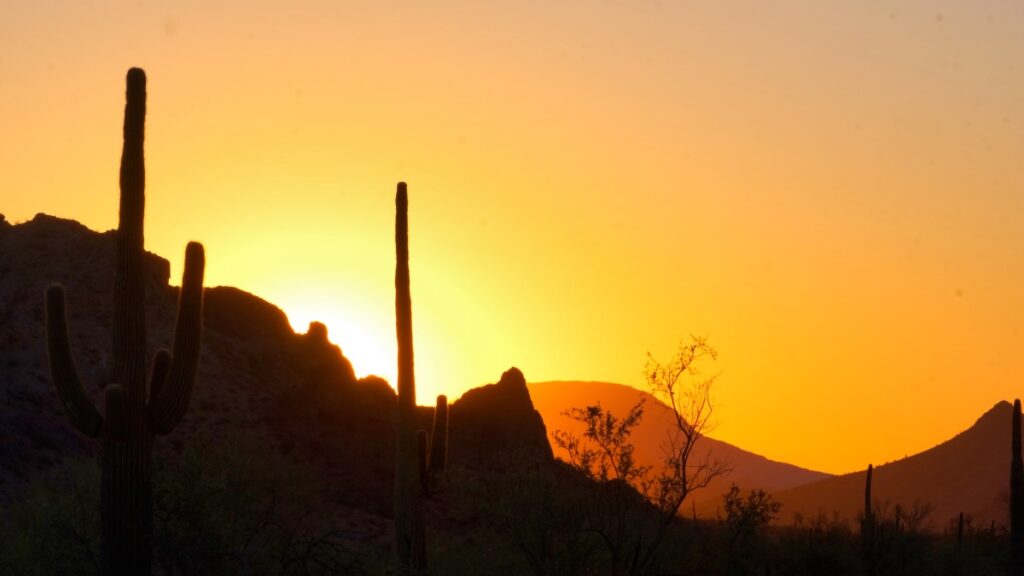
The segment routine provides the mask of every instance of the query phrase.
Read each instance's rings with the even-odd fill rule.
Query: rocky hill
[[[295,334],[281,309],[235,287],[212,287],[205,290],[203,347],[196,388],[183,423],[170,435],[157,441],[179,451],[198,434],[208,441],[241,433],[271,447],[284,457],[310,467],[335,490],[337,502],[370,514],[376,537],[387,538],[390,532],[395,394],[387,382],[375,377],[357,379],[351,365],[320,323],[312,323],[306,334]],[[114,276],[114,232],[96,233],[76,222],[41,214],[29,221],[15,226],[0,217],[0,503],[22,496],[25,484],[69,458],[94,455],[98,445],[70,428],[50,382],[44,332],[43,290],[49,283],[60,282],[67,291],[72,346],[87,392],[97,397],[110,347],[111,292]],[[451,454],[461,465],[476,466],[480,457],[514,449],[552,458],[540,416],[534,410],[521,373],[513,368],[497,384],[469,392],[451,408]],[[147,325],[151,353],[171,342],[178,289],[169,285],[169,263],[150,253],[146,261]],[[420,408],[422,427],[429,430],[433,408]]]

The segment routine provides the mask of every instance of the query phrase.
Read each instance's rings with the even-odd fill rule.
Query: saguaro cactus
[[[1016,398],[1013,409],[1011,440],[1010,502],[1010,524],[1011,558],[1012,573],[1016,576],[1024,573],[1024,460],[1022,460],[1021,431],[1021,401]]]
[[[428,472],[429,460],[430,456],[429,451],[429,444],[428,433],[421,429],[416,432],[417,452],[417,458],[422,495],[425,497],[429,495],[430,489]]]
[[[437,395],[432,431],[430,439],[429,475],[435,476],[441,473],[446,469],[448,437],[448,421],[449,415],[447,397],[443,395]]]
[[[395,477],[394,512],[396,542],[399,570],[405,573],[419,571],[426,567],[425,546],[425,522],[421,492],[420,471],[417,458],[415,411],[416,407],[412,331],[408,236],[408,200],[406,184],[400,181],[397,188],[396,201],[396,227],[395,231],[397,264],[395,281],[396,289],[396,321],[398,352],[398,391],[396,460]]]
[[[861,540],[862,550],[868,574],[875,574],[874,558],[875,520],[872,509],[872,485],[873,465],[869,464],[866,475],[863,518],[861,529]]]
[[[144,217],[144,168],[143,147],[146,98],[146,76],[141,69],[132,69],[127,73],[127,99],[124,124],[124,142],[120,179],[120,216],[116,244],[116,271],[114,293],[113,343],[109,379],[104,389],[105,415],[101,415],[84,390],[72,356],[68,330],[64,288],[55,283],[46,290],[46,328],[52,380],[71,423],[86,436],[101,438],[101,563],[104,574],[150,574],[152,551],[152,516],[151,451],[154,434],[167,434],[179,423],[187,409],[198,365],[202,319],[204,252],[200,243],[188,243],[172,353],[162,349],[155,355],[147,395],[143,225]]]
[[[866,475],[864,505],[864,519],[866,525],[873,525],[872,502],[872,493],[871,495],[872,485],[873,465],[869,464]]]

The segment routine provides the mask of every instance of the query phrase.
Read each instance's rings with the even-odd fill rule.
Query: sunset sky
[[[321,319],[360,374],[395,376],[393,190],[400,179],[409,182],[412,290],[419,402],[430,403],[437,392],[457,396],[517,365],[530,380],[601,380],[641,386],[645,354],[666,358],[684,336],[705,334],[720,353],[704,372],[718,375],[716,437],[772,458],[836,473],[917,453],[969,426],[998,400],[1024,395],[1024,65],[1024,3],[1014,0],[871,2],[770,1],[616,2],[587,1],[402,3],[330,1],[142,2],[6,0],[0,7],[0,212],[16,223],[41,212],[76,219],[99,231],[115,227],[125,71],[138,65],[148,72],[146,248],[170,259],[176,283],[188,239],[207,247],[207,285],[237,285],[284,308],[297,331]]]

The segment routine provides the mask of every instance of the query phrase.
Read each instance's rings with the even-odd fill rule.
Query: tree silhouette
[[[694,451],[699,441],[710,429],[712,412],[711,389],[715,378],[701,378],[696,365],[703,358],[715,358],[717,354],[702,338],[691,338],[690,342],[683,342],[671,360],[663,366],[650,355],[644,371],[649,391],[672,409],[674,426],[669,429],[663,450],[665,458],[660,471],[652,472],[652,467],[636,464],[630,436],[642,419],[645,407],[643,400],[632,407],[625,417],[619,417],[598,405],[570,409],[563,414],[585,426],[583,436],[578,436],[560,430],[553,433],[555,444],[567,452],[572,465],[600,486],[600,490],[591,512],[590,530],[596,532],[610,554],[613,574],[640,574],[649,572],[669,527],[676,518],[682,504],[693,491],[706,487],[716,478],[729,472],[725,464],[709,457],[698,459]]]

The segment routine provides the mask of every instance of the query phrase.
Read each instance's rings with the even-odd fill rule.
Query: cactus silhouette
[[[144,168],[143,147],[146,100],[146,74],[140,69],[132,68],[127,75],[127,98],[124,123],[124,143],[120,175],[120,215],[116,243],[116,266],[112,336],[113,343],[109,379],[104,389],[105,415],[101,415],[84,390],[74,362],[70,346],[64,287],[55,283],[46,290],[46,330],[51,374],[57,393],[72,424],[84,435],[101,438],[101,565],[104,574],[149,575],[152,556],[152,444],[154,434],[166,434],[173,430],[186,412],[197,372],[202,324],[204,252],[200,243],[188,243],[172,353],[161,349],[154,357],[147,397],[143,227],[144,213]]]
[[[437,397],[432,430],[430,440],[429,476],[433,477],[445,471],[447,460],[448,428],[448,420],[449,416],[447,398],[444,394]]]
[[[425,430],[419,429],[416,434],[417,448],[417,459],[422,496],[428,496],[430,491],[428,471],[429,449],[429,443],[428,434]]]
[[[398,394],[394,510],[396,545],[399,571],[403,573],[414,573],[426,568],[425,545],[425,523],[416,442],[415,413],[416,409],[410,287],[408,235],[408,198],[406,184],[402,181],[397,185],[396,204],[396,324],[398,351],[398,364],[397,387]]]
[[[869,464],[866,475],[863,518],[861,529],[861,543],[868,574],[875,574],[874,563],[875,521],[872,509],[872,487],[873,465]]]
[[[1011,559],[1012,574],[1016,576],[1024,574],[1024,460],[1022,460],[1021,431],[1021,400],[1015,399],[1013,408],[1011,442],[1010,500],[1010,525]]]
[[[864,506],[864,518],[866,525],[873,525],[872,504],[872,485],[873,465],[869,464],[866,475]]]

